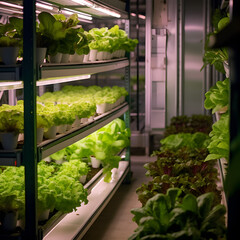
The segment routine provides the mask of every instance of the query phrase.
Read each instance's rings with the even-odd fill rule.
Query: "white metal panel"
[[[152,59],[151,57],[152,65],[152,69],[155,68],[165,69],[166,65],[165,63],[166,61],[166,57],[165,53],[159,53],[157,54],[152,54]]]
[[[151,127],[151,91],[152,93],[151,87],[152,89],[151,82],[151,45],[152,41],[151,37],[152,19],[152,0],[149,0],[147,5],[146,3],[146,16],[145,35],[146,36],[145,43],[145,129],[147,132],[150,131]]]
[[[184,53],[184,73],[183,98],[183,113],[187,115],[198,114],[204,114],[204,72],[199,72],[203,64],[202,58],[203,56],[203,50],[205,26],[205,21],[203,12],[205,11],[204,5],[204,1],[197,0],[199,1],[184,0],[184,11],[185,15],[184,24]]]
[[[152,89],[152,109],[164,109],[165,111],[165,93],[166,91],[165,86],[165,82],[153,82]]]
[[[178,28],[178,7],[179,1],[173,0],[168,0],[168,24],[167,28],[168,32],[167,45],[167,87],[166,85],[167,93],[167,113],[166,111],[167,124],[169,124],[172,117],[177,115],[177,111],[178,91],[178,71],[179,67],[178,56],[178,33],[179,35]]]
[[[163,82],[161,81],[165,82],[166,80],[166,73],[165,69],[153,68],[152,69],[152,81],[159,81]]]
[[[163,110],[152,110],[151,113],[152,116],[151,121],[151,125],[152,129],[153,129],[165,128],[165,111]]]

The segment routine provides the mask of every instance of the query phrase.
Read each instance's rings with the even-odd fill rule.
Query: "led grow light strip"
[[[53,10],[53,7],[52,6],[40,3],[36,3],[36,5],[37,7],[49,10]]]
[[[15,10],[14,10],[3,8],[0,7],[0,10],[4,10],[2,11],[7,12],[15,13],[22,14],[22,12]]]
[[[0,1],[0,4],[11,7],[20,9],[24,9],[22,8],[24,7],[19,5],[6,2]]]
[[[62,13],[65,13],[66,15],[70,15],[74,13],[77,13],[79,18],[88,20],[92,20],[92,16],[88,14],[87,14],[77,11],[66,8],[63,8],[67,10],[62,10]]]
[[[120,18],[121,16],[120,14],[114,11],[110,10],[106,8],[100,7],[98,5],[94,4],[89,1],[83,0],[72,0],[72,1],[80,4],[91,8],[103,13],[107,14],[108,15],[113,16],[117,18]]]
[[[59,78],[46,80],[44,79],[37,81],[37,86],[41,86],[53,84],[59,83],[63,83],[68,82],[80,80],[88,79],[92,76],[90,75],[78,75],[70,77]]]
[[[137,16],[141,19],[146,19],[146,17],[144,15],[140,14]],[[136,17],[137,15],[135,13],[131,13],[131,16]]]
[[[93,9],[94,9],[101,12],[117,18],[120,18],[122,16],[120,14],[105,8],[99,7],[93,7]]]
[[[88,1],[84,0],[71,0],[74,2],[78,3],[82,5],[84,5],[88,7],[93,8],[94,6],[94,4]]]

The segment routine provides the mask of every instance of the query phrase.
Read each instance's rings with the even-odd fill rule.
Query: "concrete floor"
[[[136,223],[131,220],[133,216],[130,211],[132,208],[141,207],[141,203],[137,199],[136,189],[143,183],[149,182],[150,178],[146,177],[145,174],[146,170],[142,166],[147,162],[156,160],[155,158],[146,156],[131,156],[131,169],[133,173],[131,184],[122,184],[101,214],[82,239],[85,240],[127,240],[131,235],[137,227]]]

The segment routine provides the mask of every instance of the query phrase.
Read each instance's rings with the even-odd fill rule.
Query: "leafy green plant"
[[[212,109],[212,113],[216,113],[215,112],[228,109],[229,101],[230,85],[229,78],[227,78],[223,81],[218,81],[215,86],[212,86],[209,91],[205,93],[205,96],[206,98],[204,102],[204,107],[207,109]]]
[[[129,145],[130,130],[126,126],[123,120],[119,119],[115,119],[107,125],[74,144],[58,152],[51,155],[51,158],[56,160],[61,159],[65,159],[77,164],[77,161],[82,160],[84,157],[90,160],[90,156],[94,156],[102,162],[103,168],[103,172],[105,175],[104,181],[110,182],[112,173],[111,170],[114,168],[118,168],[118,164],[121,159],[117,154],[121,150]],[[72,163],[63,163],[67,166]]]
[[[185,147],[177,150],[166,149],[163,151],[155,151],[152,156],[157,156],[157,161],[147,163],[143,166],[147,169],[146,176],[150,176],[154,179],[146,184],[142,184],[136,191],[137,192],[139,201],[145,206],[147,200],[153,196],[159,193],[165,193],[169,187],[177,187],[181,189],[183,193],[191,193],[197,196],[210,191],[215,193],[215,202],[219,204],[221,197],[220,193],[217,188],[216,183],[218,176],[214,161],[206,163],[207,162],[203,162],[208,154],[207,148],[197,149],[193,149]]]
[[[50,209],[50,211],[53,211],[55,207],[56,200],[55,199],[55,192],[53,189],[49,189],[50,179],[54,174],[56,170],[54,166],[48,164],[43,161],[40,161],[38,164],[38,198],[37,203],[38,203],[37,207],[39,212],[43,211],[44,210]]]
[[[132,220],[139,224],[134,234],[128,240],[141,239],[215,239],[225,238],[226,234],[226,229],[224,221],[224,215],[226,211],[225,207],[222,205],[213,206],[213,201],[214,197],[212,193],[205,193],[197,198],[191,194],[185,195],[180,201],[179,196],[182,190],[175,188],[169,188],[165,196],[164,194],[158,194],[147,201],[145,207],[132,209],[131,211],[134,216]]]
[[[59,166],[55,164],[48,164],[42,161],[38,165],[38,209],[43,209],[41,210],[48,209],[52,210],[55,209],[61,211],[65,213],[71,212],[81,205],[83,201],[86,205],[88,201],[86,196],[88,196],[87,189],[84,189],[83,186],[75,176],[71,176],[72,172],[65,171],[63,166]],[[71,167],[71,171],[74,169]]]
[[[78,207],[80,207],[83,202],[86,204],[88,203],[87,196],[88,196],[87,189],[84,189],[83,185],[78,181],[77,181],[73,178],[65,175],[59,174],[56,175],[49,179],[48,189],[54,191],[55,201],[55,209],[65,213],[71,212],[77,208]]]
[[[208,35],[205,47],[205,51],[203,59],[204,64],[201,69],[201,70],[207,66],[208,65],[213,65],[217,71],[221,72],[221,73],[225,74],[225,72],[223,64],[224,62],[228,62],[228,55],[227,48],[211,49],[208,46],[210,37],[223,29],[229,22],[229,16],[225,17],[223,17],[223,18],[219,20],[218,24],[215,24],[215,29],[214,33],[211,33]]]
[[[17,39],[11,38],[7,36],[2,36],[0,39],[0,47],[14,47],[19,46],[19,40]]]
[[[206,157],[205,161],[207,161],[216,159],[225,158],[227,161],[229,158],[229,143],[230,139],[229,132],[229,116],[228,112],[226,113],[221,115],[220,120],[214,123],[212,127],[213,130],[210,132],[209,136],[211,137],[211,141],[207,148],[208,148],[210,154]]]
[[[56,55],[59,50],[60,46],[60,40],[65,38],[66,34],[66,30],[62,22],[58,21],[49,13],[45,12],[41,12],[38,16],[39,22],[39,26],[37,23],[37,33],[38,31],[37,40],[37,44],[47,46],[47,54],[50,55]]]
[[[25,201],[24,180],[24,167],[7,167],[4,171],[0,173],[0,212],[17,211],[19,212],[19,217],[21,217],[24,213],[25,205]]]
[[[147,163],[143,166],[148,170],[146,174],[148,176],[153,176],[151,177],[160,176],[166,174],[170,176],[177,176],[183,173],[187,173],[193,176],[199,172],[204,175],[205,171],[209,171],[209,168],[213,168],[215,163],[209,163],[203,162],[208,154],[207,148],[196,148],[192,149],[187,147],[184,147],[177,150],[166,149],[163,151],[154,151],[152,156],[157,156],[157,161]]]
[[[209,143],[210,140],[208,135],[200,132],[197,132],[193,134],[187,133],[182,133],[169,135],[169,136],[165,138],[160,141],[161,145],[161,150],[168,149],[174,149],[176,150],[182,147],[188,146],[190,148],[198,148],[207,147]]]
[[[23,37],[23,19],[15,17],[10,17],[9,19],[9,23],[4,24],[0,24],[0,46],[3,47],[21,47],[22,49]]]
[[[67,18],[62,14],[56,14],[54,16],[56,20],[61,22],[66,32],[66,34],[64,38],[60,40],[59,51],[61,53],[68,54],[72,54],[76,53],[79,55],[84,54],[88,54],[89,52],[88,41],[87,37],[84,32],[84,29],[79,25],[80,26],[77,25],[79,21],[78,19],[78,15],[77,14],[73,14]]]
[[[165,131],[164,132],[164,137],[166,137],[172,134],[183,133],[190,133],[201,132],[207,134],[209,134],[211,130],[212,120],[211,116],[196,114],[191,116],[190,117],[185,115],[171,118],[170,125],[166,127]]]
[[[0,111],[0,132],[13,132],[18,133],[23,132],[24,125],[23,114],[23,110],[22,108],[18,106],[14,106],[6,105],[5,104],[1,106]]]
[[[98,29],[100,28],[94,28],[89,31],[89,34],[91,34],[93,39],[89,44],[90,49],[95,49],[99,51],[102,51],[113,52],[117,50],[124,50],[128,52],[133,51],[138,43],[137,39],[129,39],[125,31],[120,29],[118,25],[116,25],[109,29],[105,27]]]
[[[193,176],[187,173],[184,173],[178,176],[170,176],[166,174],[159,176],[154,177],[153,180],[148,182],[147,184],[143,183],[136,191],[138,195],[138,199],[142,204],[144,206],[148,200],[150,198],[154,196],[159,193],[166,193],[168,189],[172,187],[176,187],[182,189],[183,195],[189,193],[193,194],[194,196],[198,196],[207,192],[214,192],[214,203],[216,204],[220,203],[221,199],[221,194],[216,185],[217,174],[216,170],[209,170],[208,172],[204,174],[198,173]]]
[[[88,165],[86,163],[79,160],[71,160],[67,162],[65,162],[63,163],[60,168],[58,174],[60,174],[72,177],[77,180],[79,180],[80,177],[87,174],[88,173],[90,169]]]

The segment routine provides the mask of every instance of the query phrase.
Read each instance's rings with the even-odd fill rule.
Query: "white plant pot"
[[[104,52],[102,51],[98,51],[96,56],[96,60],[100,60],[98,61],[104,60],[103,55],[104,57]]]
[[[54,139],[56,136],[56,130],[57,130],[56,126],[53,126],[49,128],[47,132],[44,132],[44,137],[47,139]]]
[[[88,122],[92,122],[94,120],[94,116],[92,116],[88,118]]]
[[[54,160],[56,164],[60,165],[61,164],[66,161],[63,160],[65,159],[62,159],[58,160]]]
[[[88,118],[81,118],[81,124],[84,124],[88,122]]]
[[[76,53],[72,55],[70,55],[70,62],[73,63],[83,63],[83,61],[84,55],[79,55]]]
[[[108,108],[108,104],[107,103],[103,103],[101,104],[97,104],[96,107],[96,113],[100,114],[104,113],[108,111],[107,106]]]
[[[71,60],[69,60],[70,58],[70,54],[62,54],[61,63],[67,63]]]
[[[0,47],[0,55],[3,63],[7,65],[11,65],[16,64],[16,60],[18,55],[19,49],[19,47]]]
[[[44,63],[44,58],[45,60],[47,48],[36,48],[36,62],[39,66],[40,65]]]
[[[45,128],[37,128],[37,144],[41,143],[43,141],[44,129]]]
[[[111,182],[115,182],[118,178],[118,169],[116,168],[114,168],[111,170],[112,174],[111,179],[112,177]]]
[[[60,63],[62,58],[62,53],[57,53],[57,54],[53,56],[51,54],[49,57],[50,63]]]
[[[21,228],[23,231],[25,228],[25,218],[20,218],[22,219],[17,220],[17,226]]]
[[[6,212],[4,215],[2,222],[2,228],[6,231],[14,231],[16,229],[18,216],[18,211],[9,211],[11,212]]]
[[[17,147],[19,133],[9,132],[5,132],[7,133],[1,133],[1,141],[3,149],[7,150],[11,150],[9,151],[16,149]]]
[[[51,162],[51,160],[50,156],[47,157],[42,160],[46,162]]]
[[[18,137],[18,141],[24,141],[24,134],[22,133],[20,133]]]
[[[72,125],[73,128],[77,128],[80,127],[81,123],[81,119],[79,119],[76,115],[76,118]]]
[[[66,132],[67,130],[67,125],[66,124],[62,124],[62,125],[57,126],[57,131],[56,129],[57,133],[60,133],[61,134]]]
[[[91,49],[89,55],[89,61],[96,61],[97,54],[97,50],[93,49]]]
[[[48,219],[49,217],[50,209],[48,209],[40,211],[40,213],[38,213],[38,221],[44,221]]]
[[[89,54],[85,55],[84,54],[83,62],[88,62],[89,60]]]
[[[223,64],[225,72],[226,77],[229,78],[229,64],[228,63],[224,61]]]
[[[91,164],[93,168],[99,168],[101,163],[100,160],[96,159],[96,158],[91,156],[90,159],[91,157]]]
[[[83,175],[82,177],[81,175],[79,180],[83,185],[86,181],[86,179],[87,175]]]

